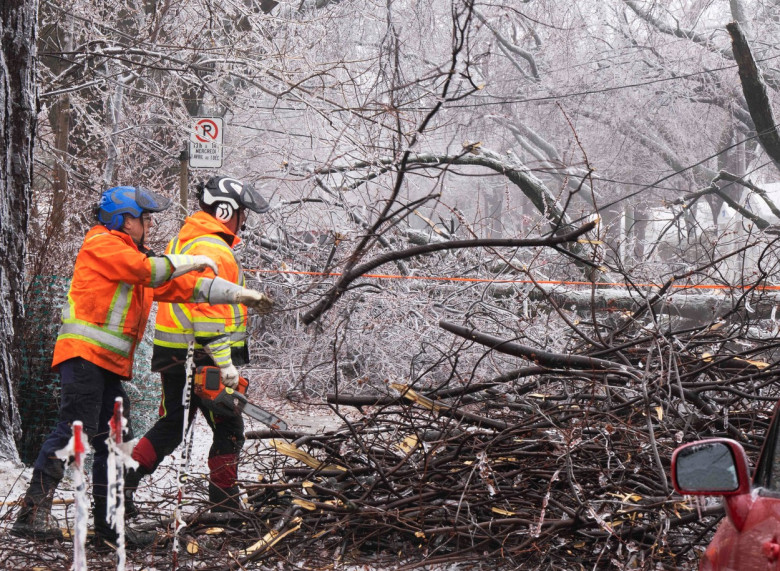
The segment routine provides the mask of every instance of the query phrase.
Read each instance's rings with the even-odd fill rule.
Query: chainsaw
[[[287,430],[287,424],[277,416],[249,402],[245,395],[248,384],[246,378],[240,377],[237,389],[226,387],[221,381],[219,368],[214,366],[198,367],[194,376],[194,393],[198,396],[205,407],[215,413],[224,416],[238,416],[243,413],[252,418],[261,422],[274,429],[281,430]]]

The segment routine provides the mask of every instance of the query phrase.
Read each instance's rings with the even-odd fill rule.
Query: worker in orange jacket
[[[131,377],[134,351],[143,334],[153,301],[186,301],[221,304],[239,301],[252,306],[267,305],[268,300],[262,293],[238,287],[222,278],[193,273],[208,268],[216,274],[218,269],[214,261],[204,256],[169,253],[158,257],[144,246],[152,223],[151,213],[163,211],[171,205],[169,200],[151,191],[137,187],[121,186],[104,191],[95,210],[98,223],[89,230],[78,254],[55,348],[52,366],[61,376],[61,403],[57,425],[44,443],[35,462],[31,481],[11,531],[16,536],[46,541],[62,539],[61,529],[49,523],[53,494],[64,474],[65,462],[55,455],[70,442],[72,421],[81,420],[95,452],[93,462],[93,485],[95,541],[97,547],[116,544],[117,534],[107,523],[107,437],[115,400],[121,397],[128,430],[124,435],[125,442],[133,438],[130,416],[130,403],[121,381]],[[127,526],[125,533],[126,547],[146,547],[155,540],[157,534],[140,532]]]
[[[189,341],[195,341],[194,366],[214,365],[219,366],[223,385],[233,388],[238,387],[239,374],[236,367],[248,363],[247,330],[247,307],[241,303],[207,306],[188,303],[164,303],[159,306],[156,319],[152,369],[161,373],[162,387],[162,400],[159,419],[134,448],[132,456],[140,466],[128,474],[126,482],[126,513],[130,516],[137,512],[132,499],[132,492],[144,476],[152,473],[167,455],[174,451],[183,438],[184,410],[182,395],[186,385],[185,359]],[[249,185],[231,177],[217,176],[199,185],[198,196],[201,210],[187,218],[177,237],[169,243],[166,253],[206,255],[217,263],[220,277],[239,285],[244,286],[244,275],[233,249],[241,242],[238,234],[250,211],[261,213],[267,211],[269,207],[265,200]],[[213,439],[209,454],[209,496],[215,510],[221,511],[238,508],[237,464],[244,441],[244,425],[241,416],[222,416],[211,412],[191,390],[189,423],[200,408],[212,431]]]

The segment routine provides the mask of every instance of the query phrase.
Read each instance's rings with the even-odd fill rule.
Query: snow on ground
[[[32,470],[31,468],[27,468],[21,463],[17,464],[6,460],[4,461],[0,460],[0,489],[5,490],[2,499],[3,503],[0,515],[4,524],[5,514],[9,508],[8,503],[17,499],[23,494],[27,486]]]
[[[339,429],[344,423],[327,405],[307,405],[294,404],[282,399],[275,399],[266,395],[253,398],[250,393],[250,400],[282,417],[291,429],[312,433],[319,433]],[[33,468],[7,461],[0,461],[0,490],[4,490],[0,512],[0,538],[7,540],[11,537],[8,532],[19,509],[18,500],[23,497]],[[153,475],[143,481],[136,496],[140,502],[160,502],[162,497],[170,498],[176,490],[176,459],[174,455],[168,457]],[[211,433],[205,421],[198,415],[195,426],[189,473],[194,478],[207,477],[207,458],[211,440]],[[69,472],[58,488],[52,513],[61,527],[72,527],[74,514],[72,481]],[[50,548],[41,543],[41,556],[57,568],[63,564],[68,564],[68,553],[45,551]],[[343,571],[388,571],[389,568],[374,567],[369,564],[351,565],[334,563],[334,568]],[[419,570],[438,571],[451,571],[464,568],[457,564],[429,566],[421,565]],[[248,440],[244,449],[247,455],[266,445],[262,441]],[[246,432],[265,429],[261,423],[246,418]],[[246,478],[250,476],[248,468],[239,467],[239,478]],[[358,414],[354,411],[341,409],[353,419]],[[143,567],[148,571],[162,571],[152,567]],[[166,503],[165,508],[172,512],[171,503]],[[1,559],[7,563],[13,559],[7,559],[3,554]],[[263,391],[257,391],[256,395],[263,395]],[[182,508],[186,515],[186,506]]]
[[[334,429],[341,424],[340,419],[326,406],[310,406],[294,405],[282,399],[256,397],[258,405],[281,416],[288,424],[290,429],[316,433]],[[7,534],[18,511],[18,501],[23,497],[32,473],[32,467],[7,461],[0,461],[0,490],[4,491],[0,497],[0,533]],[[161,494],[172,495],[176,489],[177,457],[176,453],[166,458],[155,473],[143,480],[136,496],[140,502],[160,500]],[[208,473],[207,458],[211,440],[211,433],[204,419],[197,415],[195,423],[188,474],[193,478],[206,478]],[[69,470],[56,492],[52,514],[63,528],[73,526],[73,486]],[[261,430],[266,427],[262,424],[245,416],[246,431]],[[250,447],[265,446],[259,441],[248,440],[244,450],[249,452]],[[239,477],[245,476],[239,467]],[[87,479],[91,481],[91,474],[87,472]]]

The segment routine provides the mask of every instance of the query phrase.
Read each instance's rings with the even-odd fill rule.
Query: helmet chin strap
[[[140,250],[145,248],[146,226],[145,221],[143,215],[143,211],[141,215],[139,218],[141,225],[142,231],[140,243],[137,244]]]
[[[239,209],[233,210],[232,216],[225,223],[237,236],[239,232],[246,229],[246,224],[241,222],[241,218],[243,209]]]
[[[140,240],[137,240],[127,231],[125,226],[128,215],[124,215],[125,217],[124,221],[122,225],[119,230],[120,231],[130,236],[133,241],[142,252],[145,248],[145,243],[146,226],[142,215],[138,217],[141,225],[142,231]]]

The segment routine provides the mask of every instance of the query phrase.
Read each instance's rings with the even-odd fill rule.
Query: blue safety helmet
[[[142,187],[118,186],[104,191],[96,208],[96,213],[98,221],[110,230],[119,230],[123,225],[125,213],[137,219],[144,212],[160,212],[166,210],[171,204],[171,200]]]

